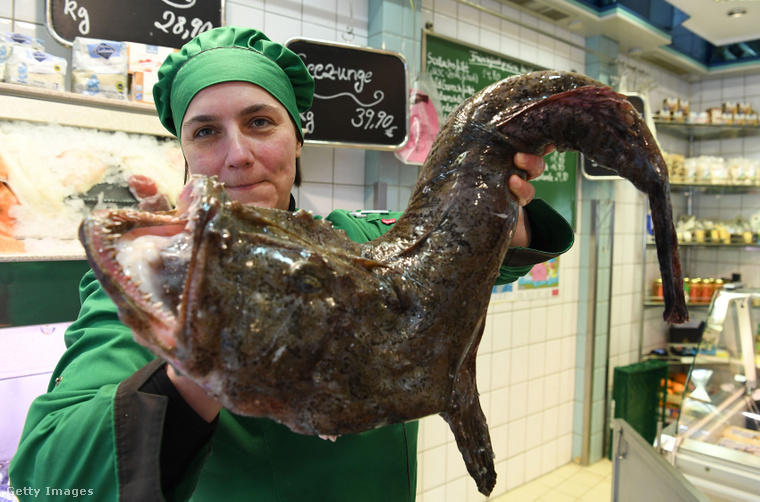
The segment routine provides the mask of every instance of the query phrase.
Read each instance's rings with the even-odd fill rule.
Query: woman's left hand
[[[513,247],[529,247],[531,240],[531,233],[530,224],[524,213],[522,207],[528,204],[535,196],[535,187],[528,181],[538,177],[542,174],[546,167],[543,157],[535,155],[523,153],[517,153],[514,157],[515,166],[526,172],[526,180],[516,175],[512,175],[508,181],[509,189],[516,199],[520,206],[518,216],[517,226],[510,245]],[[554,145],[548,145],[542,155],[546,155],[554,151]]]
[[[508,181],[510,190],[521,206],[527,205],[535,196],[535,188],[528,181],[538,178],[544,171],[546,167],[543,156],[534,155],[525,153],[517,153],[514,157],[515,166],[524,171],[525,171],[527,180],[522,179],[520,176],[512,175]],[[548,145],[542,155],[547,155],[555,150],[554,145]]]

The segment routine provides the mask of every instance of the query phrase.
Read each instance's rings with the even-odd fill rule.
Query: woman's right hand
[[[208,422],[212,422],[219,413],[222,407],[217,401],[206,393],[203,389],[190,379],[177,373],[171,364],[166,364],[165,366],[168,377],[182,397],[193,410],[202,418]]]

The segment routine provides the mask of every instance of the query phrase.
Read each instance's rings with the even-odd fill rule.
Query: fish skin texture
[[[135,339],[197,382],[233,413],[274,419],[298,433],[339,436],[439,413],[450,426],[468,470],[482,494],[491,494],[496,481],[493,452],[487,424],[478,399],[475,364],[491,291],[514,232],[519,208],[507,187],[509,176],[523,173],[512,163],[515,152],[541,153],[548,144],[580,152],[600,164],[612,168],[649,196],[665,295],[665,321],[677,323],[687,319],[665,164],[647,125],[624,97],[589,77],[567,72],[537,72],[504,79],[475,94],[450,114],[433,144],[405,213],[385,236],[359,245],[323,220],[316,220],[308,213],[249,207],[230,201],[216,179],[195,177],[184,190],[177,211],[159,214],[123,210],[95,212],[83,222],[79,234],[98,279],[119,308],[121,320],[132,328]],[[168,236],[159,261],[151,264],[161,287],[151,298],[137,288],[116,259],[118,241],[150,232]]]

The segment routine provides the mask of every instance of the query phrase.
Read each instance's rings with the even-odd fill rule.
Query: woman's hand
[[[222,407],[218,402],[208,395],[203,389],[188,378],[177,373],[171,364],[166,364],[165,366],[168,377],[183,398],[195,411],[199,416],[208,422],[212,422],[219,413]]]
[[[516,229],[510,245],[513,247],[529,247],[531,240],[531,233],[530,224],[523,211],[522,207],[528,204],[535,196],[535,187],[527,181],[538,178],[544,171],[546,166],[542,156],[533,155],[524,153],[517,153],[514,157],[514,162],[516,166],[526,172],[526,180],[516,175],[512,175],[508,181],[510,191],[514,196],[520,205]],[[554,151],[554,145],[548,145],[542,155],[546,155]]]

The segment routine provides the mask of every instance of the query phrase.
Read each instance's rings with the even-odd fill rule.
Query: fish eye
[[[299,291],[303,293],[310,294],[317,293],[323,289],[321,281],[316,277],[312,275],[305,274],[298,278],[296,282],[296,286]]]
[[[307,262],[295,262],[290,268],[289,274],[290,280],[297,291],[306,294],[312,294],[317,293],[323,290],[324,286],[321,276],[324,276],[324,272],[318,265]]]

